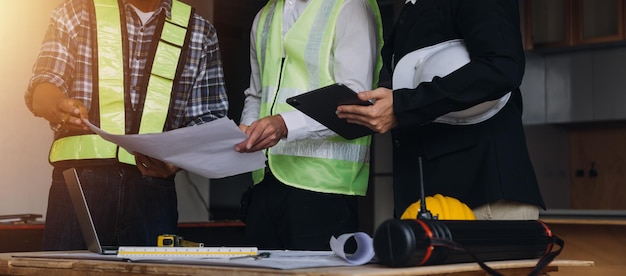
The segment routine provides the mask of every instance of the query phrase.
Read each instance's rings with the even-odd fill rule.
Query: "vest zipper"
[[[281,61],[280,71],[278,80],[278,84],[276,89],[276,93],[270,109],[270,115],[274,115],[274,111],[275,105],[277,101],[278,95],[279,89],[280,91],[280,86],[282,79],[284,66],[285,58],[282,58]],[[266,158],[265,165],[266,163],[265,172],[267,173],[271,173],[271,171],[269,163],[269,148],[264,151],[264,153]]]
[[[270,109],[270,115],[274,115],[274,110],[276,102],[278,98],[279,90],[280,92],[280,87],[282,80],[284,66],[285,58],[282,58],[281,61],[280,71],[278,80],[278,84],[276,89],[276,93],[273,100],[272,105]]]

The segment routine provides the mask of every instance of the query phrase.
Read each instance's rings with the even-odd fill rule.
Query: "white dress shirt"
[[[341,8],[337,22],[334,45],[334,50],[331,56],[334,60],[329,71],[334,72],[336,82],[344,84],[358,92],[370,90],[373,81],[374,67],[378,53],[377,28],[374,14],[366,0],[346,0]],[[261,99],[261,84],[256,52],[256,33],[260,11],[254,19],[250,37],[250,58],[251,70],[250,87],[244,91],[245,100],[240,124],[249,125],[259,118]],[[280,114],[288,129],[288,141],[311,138],[321,138],[335,135],[334,132],[299,111],[296,110]],[[297,20],[311,0],[285,0],[283,15],[283,36]]]

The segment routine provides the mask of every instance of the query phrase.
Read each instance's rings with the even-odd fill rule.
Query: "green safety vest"
[[[124,63],[123,33],[121,16],[124,12],[117,0],[94,0],[96,23],[97,54],[98,58],[94,70],[97,74],[98,83],[93,86],[98,88],[99,127],[105,131],[114,134],[125,134],[126,130],[125,108],[124,101],[125,88],[124,71],[128,69],[120,70]],[[175,81],[182,71],[178,67],[183,47],[189,40],[188,29],[193,12],[190,6],[179,1],[175,0],[172,3],[171,18],[167,18],[163,24],[159,42],[153,50],[154,54],[153,63],[149,78],[139,126],[137,133],[141,134],[162,132],[165,126]],[[135,165],[134,156],[119,146],[105,140],[96,134],[80,134],[57,138],[53,143],[50,150],[49,161],[56,166],[73,166],[78,160],[103,163],[112,162],[119,162]]]
[[[294,108],[286,103],[286,98],[335,83],[335,80],[330,70],[332,62],[331,57],[337,19],[344,0],[329,0],[311,1],[298,20],[282,39],[282,17],[284,0],[269,1],[263,9],[259,19],[256,42],[257,58],[260,65],[260,77],[263,90],[260,111],[260,118],[271,115],[294,110]],[[271,170],[277,179],[284,183],[299,188],[319,192],[352,195],[365,195],[369,176],[369,151],[371,136],[348,140],[338,136],[333,136],[326,139],[307,139],[288,142],[281,140],[273,147],[267,150],[268,163]],[[382,45],[382,26],[377,1],[370,0],[369,4],[376,15],[379,28],[378,32],[379,50]],[[264,178],[264,170],[253,171],[253,178],[255,185]],[[377,84],[377,77],[382,63],[379,55],[376,66],[373,87]],[[286,54],[283,61],[283,48]]]

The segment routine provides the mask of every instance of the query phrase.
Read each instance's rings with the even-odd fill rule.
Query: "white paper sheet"
[[[373,247],[373,240],[367,233],[361,232],[354,233],[350,233],[341,235],[337,238],[333,236],[330,241],[330,246],[333,252],[338,256],[351,264],[356,265],[360,265],[365,264],[369,262],[374,258],[375,254]],[[347,255],[344,250],[345,244],[352,236],[356,240],[357,246],[356,252],[350,255]]]
[[[232,120],[224,117],[207,123],[190,127],[186,127],[161,133],[147,134],[117,135],[109,133],[86,121],[85,122],[93,131],[108,141],[115,143],[130,152],[138,152],[174,165],[207,178],[221,178],[249,172],[264,167],[266,159],[262,151],[251,153],[239,153],[234,150],[234,146],[247,138]]]

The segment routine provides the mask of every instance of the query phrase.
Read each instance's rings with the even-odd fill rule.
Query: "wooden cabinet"
[[[524,21],[525,39],[526,48],[530,49],[550,47],[561,47],[573,45],[572,27],[572,9],[573,1],[567,0],[552,0],[548,1],[542,0],[525,0],[522,8]]]
[[[624,0],[578,0],[574,8],[573,24],[573,32],[575,35],[574,44],[586,44],[619,41],[624,39]]]
[[[567,47],[619,41],[625,40],[624,29],[625,22],[624,17],[625,0],[523,0],[522,10],[525,44],[527,50],[534,49]]]
[[[623,169],[626,165],[626,142],[626,123],[620,123],[596,125],[583,125],[571,128],[569,134],[571,182],[570,190],[571,194],[571,209],[610,210],[626,210],[626,190],[623,185],[626,178],[626,173]]]

